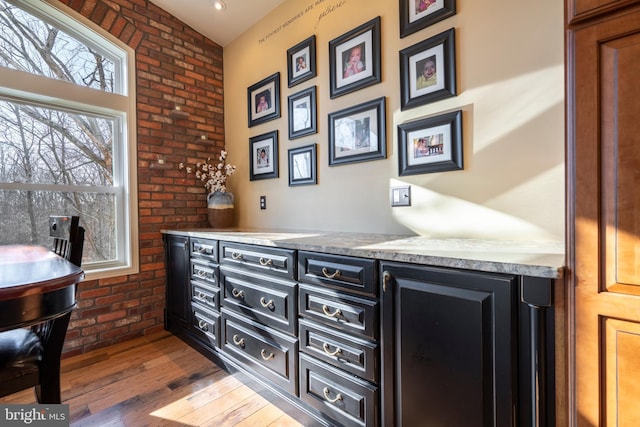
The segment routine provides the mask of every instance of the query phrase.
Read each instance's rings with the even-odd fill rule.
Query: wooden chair
[[[0,397],[33,387],[38,402],[42,404],[61,404],[60,383],[60,358],[72,309],[54,318],[27,328],[22,328],[0,332]],[[84,228],[79,226],[79,216],[50,216],[49,221],[50,235],[53,239],[53,251],[76,265],[81,266],[84,241]]]

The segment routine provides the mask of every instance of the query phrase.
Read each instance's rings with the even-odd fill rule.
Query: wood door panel
[[[637,193],[640,185],[640,105],[637,101],[640,97],[640,86],[637,81],[640,70],[640,34],[633,34],[602,43],[600,50],[601,65],[602,115],[602,137],[601,148],[602,167],[603,227],[605,231],[604,254],[605,286],[608,291],[640,294],[640,239],[640,198]]]
[[[640,425],[640,407],[637,400],[640,395],[640,382],[637,375],[638,365],[640,361],[640,323],[628,322],[615,319],[604,319],[605,362],[605,381],[606,387],[603,393],[605,406],[604,410],[608,425],[620,427],[635,427]]]
[[[572,425],[590,427],[610,425],[638,425],[640,393],[637,383],[640,376],[640,259],[640,89],[637,80],[640,75],[640,7],[635,6],[586,25],[570,29],[568,34],[569,128],[569,164],[572,168],[569,199],[573,204],[573,244],[575,260],[570,266],[575,318],[573,334],[575,341],[575,371],[573,375],[575,386],[575,411]]]

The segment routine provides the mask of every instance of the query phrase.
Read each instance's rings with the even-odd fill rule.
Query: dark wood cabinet
[[[517,380],[517,318],[516,305],[517,276],[497,275],[383,262],[381,266],[382,278],[382,308],[383,424],[390,426],[422,426],[441,425],[466,427],[477,426],[509,426],[518,425],[515,419]]]
[[[186,236],[172,235],[165,234],[163,236],[165,248],[166,264],[166,296],[165,319],[165,328],[173,332],[188,328],[190,321],[190,304],[189,281],[190,272],[189,251],[189,238]]]
[[[554,320],[553,304],[554,280],[503,273],[492,273],[297,250],[165,234],[167,260],[166,327],[225,368],[243,372],[304,416],[306,425],[374,427],[393,426],[535,427],[554,425]]]

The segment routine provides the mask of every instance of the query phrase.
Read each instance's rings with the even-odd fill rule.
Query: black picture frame
[[[288,96],[288,131],[289,139],[294,139],[313,134],[317,132],[317,121],[316,98],[317,89],[315,85],[296,93]]]
[[[400,33],[400,37],[403,38],[436,23],[456,14],[456,0],[446,0],[424,1],[416,2],[416,0],[399,0]]]
[[[264,179],[277,178],[279,173],[278,168],[278,129],[256,136],[249,138],[249,147],[250,181],[260,180]]]
[[[313,185],[317,184],[317,156],[316,143],[288,150],[289,182],[289,186]]]
[[[341,110],[329,114],[329,166],[340,165],[350,163],[368,161],[386,158],[386,101],[385,96],[377,99]]]
[[[248,122],[248,126],[251,127],[274,119],[280,117],[280,73],[277,72],[250,86],[247,90]]]
[[[452,28],[430,38],[415,44],[400,51],[401,111],[447,98],[456,96],[456,68],[455,45],[455,29]],[[430,78],[422,76],[424,70],[425,74],[430,70],[434,71]]]
[[[316,76],[316,37],[313,35],[287,50],[288,87],[292,87]]]
[[[462,110],[440,115],[398,125],[398,144],[399,176],[403,176],[457,170],[463,170],[462,121]]]
[[[381,82],[381,64],[380,18],[379,16],[334,39],[329,42],[330,84],[330,98],[335,98],[377,83]],[[351,64],[349,60],[350,55],[358,53],[360,59]]]

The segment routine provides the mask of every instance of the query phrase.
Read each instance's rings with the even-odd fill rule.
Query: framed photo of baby
[[[272,178],[278,178],[278,130],[267,133],[250,138],[249,142],[250,160],[250,181]]]
[[[458,110],[453,112],[440,115],[398,125],[398,144],[399,176],[458,170],[463,169],[462,124],[462,111]]]
[[[455,31],[453,28],[400,51],[401,106],[402,110],[411,108],[454,96],[456,94]]]
[[[288,76],[288,87],[291,87],[303,82],[316,76],[316,41],[315,34],[287,50]]]
[[[334,98],[377,83],[381,82],[380,49],[380,16],[352,30],[329,42],[330,84],[330,97]]]
[[[400,30],[400,37],[403,38],[409,35],[456,14],[456,0],[399,0]]]
[[[280,117],[280,73],[278,72],[270,76],[251,86],[247,90],[248,118],[248,126],[251,127],[264,122]]]

